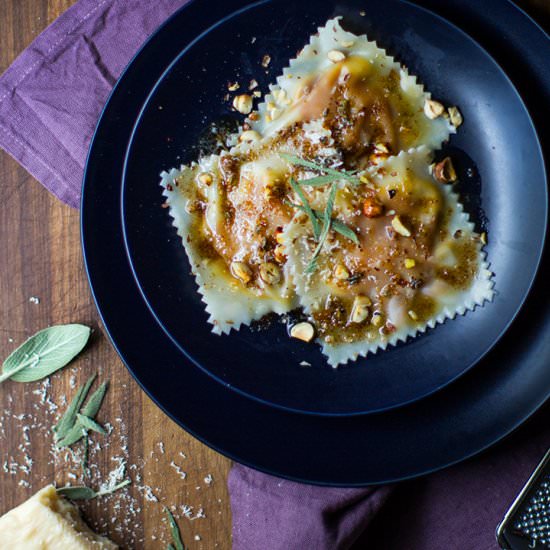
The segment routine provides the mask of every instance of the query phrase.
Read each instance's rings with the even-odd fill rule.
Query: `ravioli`
[[[269,136],[298,122],[308,122],[322,117],[331,130],[337,146],[344,156],[348,166],[361,169],[378,162],[377,145],[391,156],[421,145],[435,150],[456,130],[445,117],[430,119],[424,114],[424,106],[431,97],[409,72],[364,35],[357,36],[342,29],[338,17],[328,21],[290,63],[257,110],[248,120],[250,126],[262,136]]]
[[[437,182],[430,172],[430,152],[424,147],[409,153],[403,153],[388,160],[383,169],[372,175],[368,183],[357,190],[347,181],[339,182],[333,216],[355,231],[359,238],[358,245],[334,231],[326,241],[317,260],[317,270],[308,274],[307,267],[316,245],[309,221],[303,214],[297,215],[284,233],[284,244],[300,304],[309,316],[317,330],[318,339],[330,365],[337,365],[395,343],[475,307],[493,296],[491,275],[481,250],[482,244],[450,185]],[[379,204],[379,215],[368,217],[365,213],[365,204]]]
[[[227,333],[271,313],[282,314],[300,307],[330,365],[336,366],[394,344],[493,298],[491,275],[482,250],[483,244],[450,185],[432,173],[433,152],[455,132],[462,119],[457,109],[445,111],[406,70],[372,42],[343,30],[337,18],[328,21],[288,66],[266,97],[231,140],[233,147],[161,174],[161,185],[215,333]]]

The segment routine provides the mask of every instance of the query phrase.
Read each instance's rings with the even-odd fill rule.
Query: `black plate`
[[[546,224],[546,185],[542,153],[531,119],[516,89],[498,65],[474,40],[444,19],[420,7],[403,1],[349,0],[336,6],[332,0],[309,3],[272,1],[260,3],[219,21],[181,52],[155,86],[140,115],[128,149],[123,188],[123,220],[128,251],[138,284],[155,317],[171,338],[194,363],[226,385],[269,404],[317,414],[353,414],[383,410],[417,400],[443,387],[475,365],[497,341],[522,305],[537,269],[543,244]],[[160,208],[163,199],[157,178],[162,169],[196,160],[198,136],[204,134],[211,123],[232,115],[226,99],[227,83],[236,79],[245,84],[255,77],[271,83],[320,25],[337,14],[344,16],[343,26],[359,34],[365,32],[410,69],[436,97],[461,108],[466,122],[441,154],[451,154],[456,161],[461,183],[457,188],[468,212],[489,235],[488,257],[495,275],[497,295],[493,303],[444,324],[404,344],[358,360],[336,371],[329,367],[318,348],[289,338],[281,322],[261,331],[245,328],[224,337],[213,335],[180,240],[166,210]],[[260,61],[266,52],[272,57],[268,76],[261,70]],[[315,368],[299,368],[304,359]]]
[[[193,3],[170,19],[139,54],[116,87],[100,121],[89,155],[82,198],[82,233],[84,254],[94,296],[105,326],[117,350],[138,382],[166,413],[195,436],[231,458],[270,473],[312,483],[353,486],[379,483],[419,475],[463,459],[496,442],[520,424],[547,399],[550,392],[550,321],[546,284],[550,271],[546,255],[532,292],[507,334],[476,367],[445,389],[412,405],[382,413],[347,417],[323,417],[293,413],[258,403],[224,387],[187,360],[159,327],[140,295],[125,256],[119,212],[122,167],[127,143],[139,110],[150,91],[150,85],[191,39],[239,5],[231,0],[222,6],[212,3]],[[439,2],[423,2],[465,28],[493,54],[513,79],[534,115],[543,147],[549,143],[543,116],[550,97],[550,75],[548,71],[548,38],[532,21],[510,3],[497,0],[484,1]]]

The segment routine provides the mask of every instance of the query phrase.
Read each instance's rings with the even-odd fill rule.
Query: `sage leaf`
[[[111,494],[131,483],[130,478],[112,487],[104,490],[96,491],[89,487],[85,486],[67,486],[56,489],[57,493],[61,494],[64,496],[73,500],[87,500],[106,495]]]
[[[86,486],[67,486],[56,489],[57,493],[62,495],[73,500],[87,500],[95,498],[98,496],[98,493],[92,489]]]
[[[53,326],[42,330],[33,335],[9,355],[2,365],[2,374],[0,374],[0,383],[9,378],[18,382],[27,382],[39,380],[46,377],[65,366],[83,349],[89,338],[91,328],[78,324],[66,324]]]
[[[291,164],[304,167],[335,176],[338,179],[345,179],[359,185],[360,181],[356,176],[342,170],[342,171],[326,167],[317,163],[303,159],[300,157],[284,153],[279,153],[279,156]]]
[[[75,426],[78,411],[79,411],[88,393],[91,386],[96,378],[96,373],[89,378],[85,384],[78,389],[76,394],[62,417],[53,429],[55,433],[55,438],[58,440],[63,440],[68,435],[70,430]]]
[[[289,181],[292,188],[296,193],[302,203],[304,212],[308,215],[312,224],[314,236],[317,241],[320,235],[320,230],[318,221],[307,199],[295,180],[291,177]]]
[[[108,381],[102,383],[99,387],[90,397],[87,402],[84,406],[81,411],[83,415],[93,419],[97,414],[100,408],[105,394],[108,387]]]
[[[79,441],[87,435],[87,431],[81,424],[77,422],[65,435],[64,437],[57,440],[56,445],[57,448],[69,447]]]
[[[343,223],[335,219],[332,219],[332,229],[340,234],[345,237],[351,240],[355,244],[359,246],[360,242],[355,232],[350,228]],[[285,202],[290,206],[298,209],[305,212],[305,208],[301,205],[295,204],[291,202]],[[319,211],[313,210],[313,213],[317,219],[317,220],[322,221],[323,218],[321,213]]]
[[[313,187],[319,187],[331,183],[339,178],[334,175],[330,174],[328,175],[324,175],[302,180],[300,180],[297,182],[300,186],[305,185]]]
[[[324,213],[324,218],[323,229],[318,244],[308,265],[306,268],[306,273],[312,273],[316,267],[316,261],[327,238],[332,224],[332,215],[337,187],[334,183],[333,183],[329,192],[329,196],[327,202]]]
[[[359,246],[360,242],[355,232],[349,227],[343,223],[337,220],[333,219],[332,222],[332,226],[333,230],[339,233],[350,240],[355,244]]]
[[[171,533],[175,550],[185,550],[185,548],[182,540],[180,531],[175,519],[171,511],[167,507],[163,507],[166,513],[169,521]]]
[[[106,495],[111,494],[124,487],[130,484],[132,480],[128,479],[127,479],[114,486],[110,487],[108,487],[104,490],[100,490],[97,494],[97,496],[102,496]]]
[[[77,420],[80,425],[85,429],[94,431],[100,433],[104,435],[107,433],[104,427],[102,426],[93,419],[83,414],[77,413]]]

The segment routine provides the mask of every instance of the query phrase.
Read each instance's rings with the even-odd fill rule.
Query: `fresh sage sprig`
[[[346,171],[333,169],[314,162],[303,159],[300,157],[284,153],[279,153],[279,156],[291,164],[304,167],[333,176],[333,179],[345,179],[357,185],[360,184],[360,179],[356,176]]]
[[[307,267],[306,268],[306,273],[312,273],[316,268],[317,257],[318,257],[327,238],[332,224],[332,212],[333,210],[337,186],[333,183],[331,186],[324,213],[323,229],[319,238],[319,242]]]
[[[181,533],[178,526],[176,521],[171,511],[166,507],[164,507],[165,512],[167,515],[170,527],[172,538],[172,543],[167,545],[166,550],[186,550],[182,540]]]
[[[307,214],[310,219],[312,226],[315,239],[318,240],[320,236],[320,227],[317,219],[308,201],[303,192],[300,188],[296,181],[291,177],[289,181],[292,188],[296,193],[302,203],[303,211]]]
[[[87,403],[83,407],[83,404],[96,377],[95,373],[88,379],[84,385],[79,388],[64,414],[59,421],[53,428],[55,441],[58,448],[65,447],[69,447],[88,435],[89,430],[95,431],[102,434],[106,433],[105,428],[95,421],[95,417],[99,410],[109,383],[104,381],[100,386],[91,396]]]
[[[343,223],[333,218],[332,221],[332,229],[353,242],[357,245],[361,244],[356,234],[353,230]],[[323,222],[323,214],[316,210],[312,210],[314,215],[318,221]],[[292,207],[305,212],[305,208],[301,205],[295,204],[288,201],[287,204]]]
[[[36,381],[46,377],[65,366],[83,349],[89,338],[91,328],[78,324],[68,324],[49,327],[38,332],[27,340],[11,353],[3,363],[0,378],[0,383],[8,379],[20,382]]]
[[[131,479],[127,479],[116,485],[102,490],[96,491],[89,487],[85,486],[67,486],[56,489],[56,492],[72,500],[88,500],[113,493],[131,483]]]

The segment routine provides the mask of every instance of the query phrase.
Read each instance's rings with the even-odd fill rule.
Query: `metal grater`
[[[541,461],[497,528],[497,539],[502,549],[509,550],[540,549],[550,548],[550,449]]]

